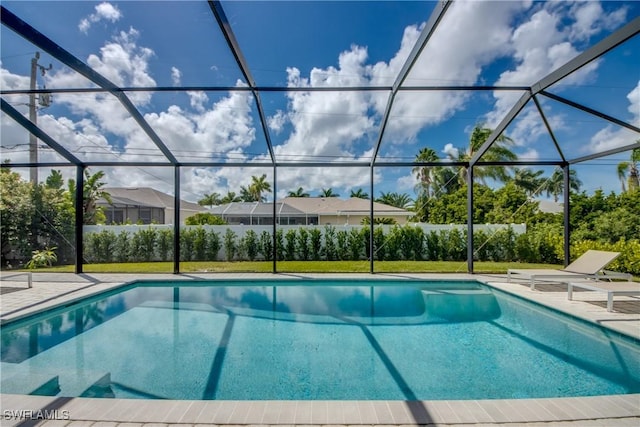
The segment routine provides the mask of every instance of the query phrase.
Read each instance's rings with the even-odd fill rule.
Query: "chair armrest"
[[[629,273],[616,272],[616,271],[603,270],[603,274],[599,274],[595,277],[598,279],[604,278],[613,279],[621,279],[629,281],[633,281],[633,275]]]

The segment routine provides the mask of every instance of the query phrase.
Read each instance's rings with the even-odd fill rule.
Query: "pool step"
[[[102,397],[107,398],[115,396],[111,387],[111,375],[109,372],[85,371],[71,378],[67,378],[63,377],[61,381],[61,395],[72,397]]]
[[[16,374],[8,378],[4,378],[0,384],[0,390],[2,393],[17,394],[26,394],[33,395],[52,396],[56,395],[60,392],[59,377],[58,375],[45,374],[31,374],[27,375]]]
[[[464,290],[460,289],[442,290],[424,290],[423,288],[422,292],[424,299],[426,312],[429,317],[454,322],[469,322],[493,320],[500,317],[501,313],[500,307],[493,293],[488,290],[482,289],[472,289]]]

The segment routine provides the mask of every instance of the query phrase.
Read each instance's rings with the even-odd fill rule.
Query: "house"
[[[111,197],[112,202],[110,205],[105,199],[98,200],[97,205],[103,208],[106,218],[106,224],[116,224],[135,223],[149,224],[153,223],[162,224],[173,224],[175,208],[173,196],[148,187],[125,188],[121,187],[103,188]],[[206,208],[194,203],[180,200],[180,222],[184,223],[186,218],[200,212],[207,212]]]
[[[370,200],[358,198],[342,199],[335,197],[288,197],[276,202],[276,222],[280,225],[360,225],[364,218],[368,218],[370,214]],[[251,202],[236,202],[213,207],[208,211],[221,217],[230,224],[259,225],[273,225],[273,203]],[[405,224],[414,214],[406,210],[376,202],[374,202],[374,218],[392,218],[399,224]]]

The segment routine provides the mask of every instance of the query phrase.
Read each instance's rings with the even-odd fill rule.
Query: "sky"
[[[437,3],[430,1],[299,1],[225,1],[221,3],[257,86],[263,87],[391,87]],[[214,86],[245,89],[246,83],[205,1],[126,1],[100,2],[78,1],[5,1],[1,4],[118,86],[141,87]],[[406,78],[404,86],[529,86],[632,20],[640,15],[640,2],[592,1],[466,1],[454,2]],[[260,94],[277,161],[369,162],[375,149],[389,95],[388,90],[335,92],[265,91]],[[270,161],[255,102],[249,90],[221,91],[129,92],[128,96],[162,140],[181,162],[249,162]],[[400,91],[396,97],[380,144],[379,161],[411,162],[421,148],[431,148],[444,160],[465,150],[473,127],[479,124],[493,129],[521,96],[523,91]],[[77,157],[86,161],[164,161],[164,157],[114,96],[100,94],[55,94],[50,105],[38,108],[38,125]],[[640,126],[640,36],[635,37],[550,87],[549,92],[601,111],[634,126]],[[541,95],[540,104],[562,150],[569,159],[632,144],[639,134]],[[343,196],[359,188],[369,191],[370,170],[365,167],[281,167],[277,176],[278,198],[299,187],[314,195],[326,187]],[[209,193],[227,194],[249,184],[252,176],[266,175],[272,180],[272,167],[211,168],[181,167],[182,198],[194,201]],[[530,102],[504,133],[514,142],[510,148],[522,160],[560,160],[560,156],[534,104]],[[31,59],[39,49],[2,25],[0,83],[3,90],[28,89]],[[148,186],[173,194],[173,169],[160,167],[104,168],[108,186]],[[627,152],[575,166],[586,192],[622,190],[615,167],[631,155]],[[38,88],[88,88],[93,84],[41,50],[40,65],[52,68],[37,76]],[[28,133],[3,113],[0,124],[2,157],[15,163],[28,161]],[[416,182],[410,167],[375,168],[374,179],[375,192],[413,192]],[[26,116],[29,99],[23,94],[2,96]],[[52,149],[40,148],[39,161],[62,161]],[[549,177],[554,167],[538,167]],[[63,170],[66,176],[73,177],[73,168]]]

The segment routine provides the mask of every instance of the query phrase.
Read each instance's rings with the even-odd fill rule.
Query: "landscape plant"
[[[264,260],[269,261],[273,261],[273,243],[272,234],[265,230],[263,230],[259,238],[259,252],[262,256]]]
[[[284,260],[294,260],[296,253],[296,246],[297,234],[295,229],[288,229],[284,237],[285,238],[284,253]]]
[[[244,248],[244,252],[249,261],[254,261],[258,255],[259,249],[258,240],[258,236],[256,232],[252,230],[247,230],[242,240],[242,245]]]
[[[223,238],[223,242],[227,261],[231,261],[235,258],[238,247],[237,248],[236,240],[237,234],[231,229],[227,228]]]
[[[173,251],[173,242],[174,234],[172,229],[164,228],[157,231],[157,249],[158,257],[160,261],[169,261],[172,255]]]
[[[322,251],[322,233],[320,229],[316,228],[312,228],[310,232],[310,240],[311,260],[317,261],[321,259]]]
[[[212,229],[207,232],[206,258],[208,260],[214,261],[217,260],[218,254],[221,246],[220,237],[219,233]]]

